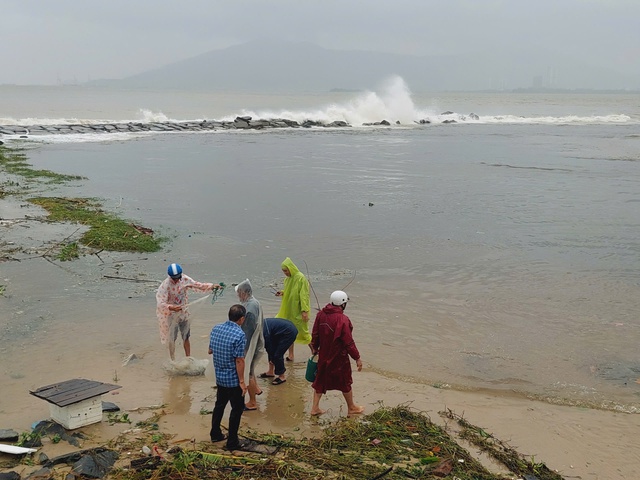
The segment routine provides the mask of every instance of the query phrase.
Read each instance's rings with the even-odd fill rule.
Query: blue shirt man
[[[245,319],[246,311],[242,305],[236,304],[230,308],[227,321],[213,327],[210,335],[209,354],[212,354],[217,386],[216,402],[212,414],[212,424],[210,436],[212,442],[227,440],[226,446],[228,450],[240,449],[242,446],[238,438],[238,430],[244,406],[244,396],[247,390],[244,380],[244,354],[246,339],[241,327]],[[230,401],[231,409],[229,420],[228,437],[222,433],[220,425],[226,406]]]

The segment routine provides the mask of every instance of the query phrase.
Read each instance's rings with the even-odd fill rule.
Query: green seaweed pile
[[[141,252],[154,252],[160,250],[165,239],[156,237],[151,229],[142,227],[104,211],[98,200],[86,198],[39,197],[25,198],[29,202],[40,206],[49,212],[48,221],[55,222],[70,222],[88,227],[77,241],[66,239],[52,248],[58,260],[67,261],[80,257],[79,244],[96,251]],[[10,195],[25,195],[32,191],[34,186],[57,184],[86,178],[74,175],[65,175],[46,170],[34,169],[27,161],[27,156],[24,149],[0,146],[0,169],[6,173],[0,184],[0,198]]]
[[[551,471],[541,463],[532,462],[511,448],[504,452],[500,444],[502,457],[494,456],[489,445],[485,445],[484,450],[503,464],[514,476],[509,476],[490,472],[441,427],[433,423],[427,415],[404,406],[392,408],[381,407],[373,413],[359,418],[343,418],[325,428],[320,438],[306,438],[299,440],[278,435],[250,432],[243,437],[251,439],[254,447],[251,452],[229,452],[222,450],[220,444],[202,443],[188,447],[169,447],[169,437],[150,432],[158,442],[154,449],[155,455],[144,457],[139,455],[141,445],[151,440],[138,438],[132,445],[121,439],[112,444],[121,451],[129,451],[127,465],[122,465],[110,472],[109,478],[120,480],[144,480],[167,479],[191,480],[202,479],[289,479],[306,480],[335,479],[339,480],[414,479],[503,480],[510,478],[529,478],[539,480],[562,480],[561,476]],[[478,429],[467,423],[467,428]]]
[[[154,237],[148,230],[126,221],[101,209],[101,205],[94,199],[80,198],[36,197],[28,200],[32,203],[40,206],[49,212],[49,220],[55,222],[72,222],[90,227],[79,239],[80,243],[93,249],[126,252],[151,252],[158,251],[161,246],[161,240]],[[72,250],[67,246],[67,253]]]

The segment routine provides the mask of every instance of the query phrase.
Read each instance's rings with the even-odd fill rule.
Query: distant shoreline
[[[629,95],[640,94],[640,89],[599,89],[575,88],[519,87],[511,89],[488,89],[466,90],[445,90],[411,91],[415,95],[448,93],[459,94],[592,94],[597,95],[602,94]],[[134,86],[123,87],[114,85],[74,84],[25,84],[1,83],[0,88],[40,88],[101,90],[99,89],[116,90],[123,89],[137,91],[175,91],[180,89],[169,87],[165,88]],[[262,92],[256,92],[252,90],[240,90],[231,92],[226,89],[212,90],[204,93],[245,93],[270,95],[275,94],[335,94],[345,93],[350,94],[365,93],[367,89],[337,87],[316,92],[290,92],[266,90]]]
[[[478,90],[467,92],[468,93],[480,93],[503,94],[582,94],[640,94],[640,90],[608,89],[576,89],[554,88],[531,88],[519,88],[507,90]],[[455,92],[447,92],[451,94]],[[465,92],[457,92],[461,94]]]

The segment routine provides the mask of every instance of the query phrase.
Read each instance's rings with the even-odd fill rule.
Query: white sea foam
[[[452,122],[470,124],[567,124],[582,125],[605,124],[640,124],[640,120],[624,114],[619,114],[584,116],[576,115],[554,116],[522,116],[509,114],[501,115],[483,115],[477,111],[474,115],[455,112],[444,113],[430,108],[421,108],[415,105],[410,89],[401,77],[393,76],[382,83],[378,91],[369,91],[358,94],[352,99],[344,103],[336,103],[309,110],[243,110],[237,115],[232,115],[221,118],[222,121],[233,121],[236,116],[249,116],[255,119],[268,119],[283,118],[302,122],[310,120],[326,123],[337,121],[344,121],[353,126],[360,126],[385,120],[392,124],[413,125],[423,123],[439,124]]]
[[[311,110],[266,110],[260,111],[244,110],[238,115],[245,116],[250,116],[254,119],[266,119],[283,118],[302,122],[310,120],[326,123],[337,121],[344,121],[354,126],[359,126],[365,123],[373,123],[385,120],[394,124],[398,121],[402,124],[413,124],[428,115],[435,116],[435,112],[427,110],[418,110],[414,104],[410,89],[401,77],[393,76],[383,82],[378,92],[369,91],[358,94],[352,99],[344,103],[334,103]],[[236,116],[235,115],[222,118],[223,121],[232,121]]]
[[[310,108],[257,110],[245,109],[223,117],[205,116],[220,121],[232,121],[238,116],[251,116],[254,120],[283,118],[301,123],[308,120],[327,124],[336,121],[343,121],[356,128],[372,128],[363,124],[372,124],[387,120],[392,128],[398,128],[397,123],[403,128],[423,128],[444,123],[500,125],[504,124],[537,125],[557,125],[640,124],[640,116],[620,113],[585,115],[566,113],[559,115],[518,115],[514,112],[497,115],[482,112],[488,108],[471,105],[463,112],[456,111],[443,113],[444,109],[417,105],[408,86],[400,76],[392,76],[383,82],[374,90],[357,93],[344,101],[322,105]],[[7,116],[0,118],[0,124],[9,127],[20,127],[63,125],[97,125],[113,123],[163,123],[201,120],[201,118],[173,118],[160,110],[140,108],[134,118],[111,118],[89,119],[76,116],[67,118],[57,117],[31,117],[19,118]],[[102,142],[126,140],[149,134],[135,132],[97,133],[30,135],[30,140],[55,143]],[[458,110],[464,109],[464,100],[458,100]],[[423,103],[426,97],[421,96]],[[2,139],[7,140],[7,134]]]
[[[125,141],[156,134],[159,132],[141,132],[137,133],[119,132],[114,133],[88,133],[66,134],[56,134],[32,135],[28,137],[28,142],[45,143],[97,143],[101,142],[105,143]]]

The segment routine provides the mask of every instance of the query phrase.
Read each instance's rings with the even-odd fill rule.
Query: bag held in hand
[[[308,359],[306,368],[305,379],[310,382],[314,382],[317,372],[317,367],[318,355],[314,355]]]

